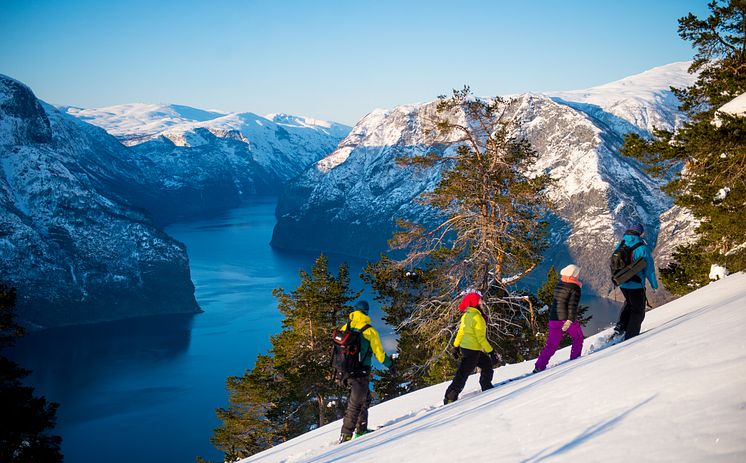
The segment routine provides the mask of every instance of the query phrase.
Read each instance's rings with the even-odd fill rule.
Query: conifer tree
[[[553,264],[547,274],[547,280],[537,291],[537,297],[540,303],[544,306],[551,307],[554,299],[554,290],[560,279],[560,276]]]
[[[525,353],[526,331],[535,331],[532,300],[524,294],[514,294],[509,288],[529,274],[540,260],[546,244],[548,206],[544,192],[549,183],[547,175],[530,175],[537,155],[528,142],[517,135],[519,127],[509,114],[515,102],[498,98],[487,100],[474,98],[468,88],[438,98],[436,118],[431,129],[433,151],[426,155],[399,159],[399,165],[420,168],[440,166],[443,173],[440,181],[433,191],[423,194],[421,203],[438,214],[434,224],[399,221],[401,231],[396,233],[390,242],[392,250],[403,250],[407,255],[399,260],[381,260],[375,275],[386,275],[389,280],[381,286],[395,293],[378,292],[383,296],[389,323],[397,324],[400,335],[400,370],[410,356],[418,359],[406,379],[430,384],[448,379],[453,374],[453,362],[447,354],[457,330],[459,313],[456,309],[461,292],[469,288],[482,291],[488,325],[488,337],[508,362]],[[419,276],[416,292],[406,284],[407,273]]]
[[[281,332],[271,337],[272,346],[267,354],[258,356],[254,368],[246,371],[243,376],[228,377],[229,406],[216,410],[222,423],[215,431],[211,440],[216,447],[224,453],[226,461],[235,461],[258,452],[343,416],[345,404],[342,399],[346,391],[334,382],[330,365],[332,329],[345,322],[344,317],[350,310],[350,302],[358,296],[349,288],[349,271],[346,263],[340,266],[336,277],[328,271],[328,257],[320,255],[309,272],[301,269],[299,286],[289,294],[280,287],[273,292],[278,301],[278,308],[284,316]]]
[[[691,14],[679,19],[679,36],[691,42],[697,51],[688,72],[700,74],[693,86],[683,89],[672,89],[681,101],[681,108],[687,112],[690,120],[677,132],[657,131],[651,141],[636,135],[627,135],[621,154],[639,159],[648,164],[648,172],[665,177],[672,169],[680,171],[666,189],[675,198],[676,204],[688,208],[701,222],[697,229],[698,241],[678,248],[673,255],[674,263],[661,271],[661,277],[668,290],[675,294],[684,294],[708,282],[708,271],[711,264],[723,265],[732,272],[746,269],[746,192],[746,117],[729,115],[719,111],[720,107],[746,92],[746,0],[718,1],[709,2],[710,15],[704,20]]]
[[[30,372],[4,356],[0,356],[0,461],[11,463],[32,463],[61,462],[63,458],[60,449],[61,437],[49,434],[56,424],[56,411],[59,405],[48,401],[43,397],[34,396],[32,387],[24,386],[22,381]],[[15,290],[0,283],[0,350],[14,345],[16,338],[24,334],[24,329],[15,323],[15,307],[16,295]]]
[[[376,295],[375,299],[381,304],[381,308],[385,315],[383,319],[388,325],[398,327],[408,320],[420,300],[435,296],[440,286],[435,279],[438,273],[425,268],[416,268],[409,271],[400,269],[390,257],[382,255],[378,262],[368,264],[362,276],[363,280],[370,285]],[[426,345],[427,336],[412,330],[400,329],[398,341],[398,355],[395,372],[387,369],[379,373],[379,378],[373,386],[380,400],[387,400],[441,381],[454,370],[454,362],[450,357],[444,356],[433,363],[427,350],[422,347]],[[430,360],[431,366],[423,372],[422,367]]]

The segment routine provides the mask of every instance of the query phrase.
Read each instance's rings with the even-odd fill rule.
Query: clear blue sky
[[[313,1],[203,0],[199,1],[115,0],[0,0],[0,71],[29,85],[38,97],[50,103],[94,107],[133,102],[176,103],[208,109],[299,114],[353,124],[372,109],[430,100],[468,83],[481,96],[537,91],[578,89],[609,82],[662,64],[691,59],[693,49],[676,35],[677,19],[691,11],[701,17],[707,16],[706,0],[627,0],[399,1],[379,0]]]

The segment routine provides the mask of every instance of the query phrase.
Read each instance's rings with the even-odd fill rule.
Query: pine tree
[[[23,386],[22,381],[30,372],[4,356],[0,356],[0,461],[10,463],[61,462],[63,458],[60,451],[61,437],[49,434],[55,425],[58,404],[49,402],[43,397],[34,396],[32,387]],[[23,335],[24,331],[15,321],[15,307],[16,295],[15,290],[0,283],[0,350],[14,345],[16,338]]]
[[[509,114],[514,101],[497,98],[487,101],[473,97],[467,87],[439,98],[436,118],[431,129],[433,151],[426,155],[399,159],[399,165],[417,168],[440,166],[444,173],[434,191],[422,195],[421,203],[439,214],[434,224],[399,221],[400,229],[389,242],[393,250],[403,250],[407,255],[400,260],[381,260],[376,275],[388,275],[386,289],[404,290],[404,295],[378,292],[390,301],[383,308],[399,328],[401,363],[413,356],[418,364],[406,379],[430,384],[445,380],[453,374],[453,362],[447,354],[457,330],[459,313],[456,309],[461,293],[468,288],[481,290],[485,304],[484,312],[488,321],[488,337],[503,355],[503,361],[516,360],[525,354],[532,333],[536,330],[532,300],[527,295],[512,293],[508,286],[516,284],[533,270],[546,246],[548,204],[544,192],[550,181],[546,175],[529,175],[538,156],[527,141],[515,136],[519,128]],[[407,273],[419,276],[417,292],[413,293],[406,282]]]
[[[328,271],[328,257],[321,255],[315,262],[310,272],[300,271],[301,284],[289,294],[279,287],[273,293],[278,300],[278,308],[284,316],[281,332],[271,337],[272,346],[267,354],[258,356],[254,367],[241,376],[228,378],[229,405],[216,411],[223,424],[215,429],[211,442],[224,453],[226,461],[236,461],[339,418],[343,415],[345,404],[342,399],[347,391],[333,381],[330,363],[332,330],[345,322],[344,318],[350,309],[350,302],[358,296],[349,288],[349,271],[346,263],[340,266],[336,277]]]
[[[417,268],[410,271],[399,268],[391,258],[382,255],[378,262],[369,264],[364,271],[362,278],[373,290],[384,314],[383,320],[389,325],[399,328],[412,314],[413,309],[421,299],[435,294],[434,288],[439,288],[435,272]],[[398,354],[395,371],[385,370],[379,373],[379,378],[374,385],[375,392],[381,400],[387,400],[444,380],[455,368],[453,360],[445,355],[423,373],[422,366],[429,361],[429,353],[425,348],[427,337],[408,329],[399,329]],[[445,351],[445,344],[441,350]]]
[[[537,290],[537,297],[540,303],[548,308],[552,305],[554,298],[554,290],[557,284],[560,280],[560,276],[553,264],[548,271],[546,282]]]
[[[746,269],[746,184],[746,117],[729,115],[718,111],[720,107],[746,91],[746,0],[712,1],[708,5],[712,14],[703,20],[691,14],[679,19],[679,36],[693,44],[697,51],[689,72],[700,72],[695,84],[685,89],[672,89],[681,101],[681,108],[688,113],[690,119],[678,132],[656,131],[651,141],[636,135],[627,135],[621,154],[639,159],[648,164],[648,171],[654,175],[667,176],[672,169],[680,171],[666,188],[678,205],[688,208],[701,222],[697,229],[698,241],[678,248],[674,253],[674,263],[661,271],[661,277],[668,290],[675,294],[684,294],[708,282],[708,271],[711,264],[723,265],[732,272]]]

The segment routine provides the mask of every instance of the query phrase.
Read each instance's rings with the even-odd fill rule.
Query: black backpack
[[[644,242],[639,242],[632,246],[627,246],[623,240],[620,245],[612,254],[610,258],[610,267],[612,278],[612,282],[617,286],[625,282],[630,281],[641,283],[642,281],[637,274],[646,267],[646,260],[642,257],[632,262],[633,251],[644,244]]]
[[[362,333],[371,327],[368,323],[359,330],[349,328],[345,330],[335,329],[332,338],[332,347],[331,364],[335,371],[335,377],[338,372],[342,380],[352,377],[363,376],[368,373],[368,367],[362,364],[362,360],[367,353],[361,353],[361,341]]]

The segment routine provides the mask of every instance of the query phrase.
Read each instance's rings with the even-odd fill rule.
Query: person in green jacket
[[[477,292],[471,292],[465,295],[459,306],[459,310],[463,313],[461,318],[459,330],[453,344],[459,350],[455,351],[461,356],[461,361],[452,382],[446,391],[444,399],[444,405],[457,400],[465,385],[469,375],[473,372],[475,367],[479,367],[481,371],[479,381],[482,391],[492,389],[493,368],[497,366],[497,355],[487,340],[486,335],[487,323],[483,314],[480,310],[481,294]]]
[[[367,427],[368,417],[368,410],[371,400],[369,385],[372,358],[373,354],[378,361],[391,370],[393,370],[393,359],[384,351],[378,332],[370,325],[369,308],[367,301],[361,300],[355,306],[354,310],[349,316],[350,321],[340,329],[344,331],[350,329],[360,332],[360,361],[363,367],[361,371],[353,373],[345,379],[345,383],[351,390],[340,436],[339,443],[348,441],[354,437],[360,436],[369,432]]]

